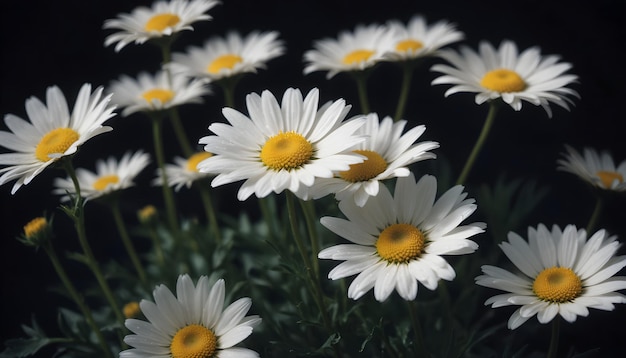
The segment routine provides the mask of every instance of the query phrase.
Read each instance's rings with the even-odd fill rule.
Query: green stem
[[[266,223],[269,237],[273,238],[277,237],[277,230],[275,226],[275,218],[273,213],[271,209],[269,200],[274,198],[270,196],[263,198],[258,198],[259,208],[264,219]]]
[[[370,113],[368,97],[367,92],[367,73],[360,71],[354,71],[353,76],[356,82],[362,114],[368,114]]]
[[[218,83],[219,83],[223,91],[224,97],[224,103],[225,107],[235,108],[235,103],[234,99],[235,89],[240,77],[238,76],[232,76],[234,77],[229,77],[221,79]]]
[[[404,61],[402,64],[403,76],[402,80],[401,89],[395,114],[394,119],[395,122],[399,121],[403,117],[409,93],[410,92],[411,82],[415,66],[414,66],[413,62],[408,61]]]
[[[560,323],[560,318],[558,315],[552,320],[551,339],[550,344],[547,356],[547,358],[554,358],[558,355],[557,354],[559,339]]]
[[[130,237],[127,230],[119,208],[119,202],[117,198],[112,198],[112,202],[110,203],[110,207],[118,230],[124,246],[129,256],[141,282],[145,286],[147,286],[147,277],[145,271],[142,266]]]
[[[301,206],[304,213],[309,237],[311,243],[313,274],[317,281],[320,278],[319,263],[317,256],[320,250],[319,245],[318,237],[316,227],[317,217],[315,212],[315,208],[312,200],[308,201],[300,200]]]
[[[80,186],[70,158],[62,161],[67,172],[74,184],[76,195],[73,199],[75,201],[74,210],[66,213],[73,219],[78,238],[85,257],[86,263],[93,273],[105,297],[112,309],[120,326],[124,328],[124,323],[125,319],[119,305],[108,284],[104,277],[87,239],[86,232],[83,205],[84,200],[80,195]]]
[[[153,115],[152,122],[153,138],[157,163],[162,176],[163,182],[161,186],[165,204],[168,223],[173,233],[178,233],[179,229],[174,197],[171,187],[168,185],[167,174],[165,170],[165,162],[161,130],[162,132],[162,118]]]
[[[591,231],[596,228],[595,227],[600,216],[604,208],[604,202],[603,198],[599,195],[598,194],[597,198],[593,213],[592,214],[590,218],[586,228],[587,233],[588,237],[591,233]]]
[[[416,357],[421,357],[425,358],[429,356],[426,349],[421,325],[418,318],[416,303],[415,301],[406,301],[408,306],[411,321],[414,333],[414,345]]]
[[[178,111],[177,107],[173,107],[169,109],[170,119],[176,136],[182,151],[185,157],[189,157],[195,152],[192,148],[189,140],[187,136]]]
[[[210,226],[217,244],[219,245],[221,242],[221,235],[216,213],[214,209],[210,191],[211,189],[207,182],[203,181],[196,181],[197,185],[199,189],[207,218],[207,221]]]
[[[160,267],[163,267],[165,262],[164,256],[162,248],[156,229],[151,225],[148,229],[150,238],[152,241],[155,252],[156,260]]]
[[[499,106],[499,102],[495,101],[491,101],[489,111],[486,119],[478,139],[475,144],[469,157],[466,162],[461,174],[458,179],[456,183],[458,185],[464,184],[482,147],[484,144],[492,126]]]
[[[62,265],[54,248],[50,242],[46,241],[42,246],[48,255],[57,274],[61,280],[72,299],[74,300],[85,318],[87,323],[95,334],[98,341],[105,356],[113,358],[113,354],[101,331],[98,327],[89,308],[85,303],[83,298],[72,283]]]

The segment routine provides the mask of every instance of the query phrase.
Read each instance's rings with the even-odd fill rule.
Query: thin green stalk
[[[421,357],[426,358],[429,356],[426,349],[421,325],[419,321],[417,312],[416,301],[406,301],[407,303],[411,321],[414,333],[414,345],[416,357]]]
[[[207,182],[201,181],[197,181],[197,186],[200,192],[201,198],[205,209],[205,213],[207,217],[207,222],[210,226],[217,244],[219,245],[221,242],[221,234],[216,214],[211,197],[210,189],[211,189]]]
[[[319,245],[318,237],[316,227],[317,217],[315,211],[314,202],[311,200],[308,201],[300,200],[301,206],[304,213],[305,218],[310,242],[311,243],[312,257],[313,274],[317,281],[320,278],[319,263],[317,256],[320,250]]]
[[[47,240],[42,246],[48,255],[57,274],[61,280],[72,299],[74,300],[85,318],[87,323],[94,333],[102,350],[106,357],[113,358],[113,354],[101,331],[98,327],[89,308],[85,303],[82,296],[78,292],[74,285],[73,285],[61,263],[52,244]]]
[[[560,318],[558,315],[552,320],[551,339],[549,349],[547,354],[547,358],[555,358],[557,355],[560,331]]]
[[[133,244],[131,240],[125,225],[121,212],[119,208],[119,202],[117,198],[112,198],[112,201],[109,206],[111,210],[118,230],[124,246],[128,254],[141,282],[145,286],[147,286],[147,277],[144,269],[139,259]]]
[[[399,121],[403,117],[406,106],[407,101],[410,90],[413,74],[415,66],[413,62],[409,61],[403,61],[402,64],[403,77],[402,80],[401,89],[395,114],[394,119],[395,122]]]
[[[592,230],[594,230],[598,220],[604,208],[604,202],[603,198],[599,195],[598,194],[596,201],[595,207],[593,212],[586,227],[586,231],[588,235],[590,234]]]
[[[173,107],[169,109],[170,119],[176,136],[182,151],[185,157],[189,157],[195,152],[192,148],[189,140],[187,136],[178,111],[177,107]]]
[[[62,161],[67,172],[74,184],[76,195],[73,199],[75,202],[73,211],[65,211],[73,220],[81,248],[82,248],[87,265],[91,270],[95,277],[105,297],[112,309],[120,326],[124,328],[124,323],[125,319],[119,305],[108,284],[104,277],[87,239],[84,216],[83,204],[84,200],[80,193],[80,186],[70,158]]]
[[[237,76],[230,77],[224,78],[218,82],[223,90],[224,98],[224,103],[225,107],[235,108],[235,100],[234,102],[235,94],[235,89],[240,77]]]
[[[294,202],[296,196],[288,190],[286,194],[288,214],[291,229],[296,245],[306,269],[306,274],[311,292],[322,317],[323,323],[329,334],[333,334],[334,332],[325,304],[318,278],[313,276],[309,255],[308,255],[301,236],[297,220],[296,210]],[[341,357],[338,345],[333,345],[337,357]]]
[[[464,184],[482,147],[484,144],[492,126],[499,106],[499,102],[495,101],[491,101],[489,111],[486,119],[480,134],[471,152],[469,157],[466,162],[461,174],[457,180],[456,184],[460,185]]]
[[[174,197],[171,187],[167,183],[167,174],[165,170],[165,162],[161,130],[162,132],[162,118],[153,115],[152,120],[153,137],[156,159],[163,181],[163,185],[161,185],[163,195],[165,204],[168,223],[172,232],[177,233],[179,232],[179,227]]]
[[[159,266],[162,268],[165,262],[164,255],[160,241],[156,230],[151,224],[148,229],[150,238],[152,241],[155,252],[156,259]]]
[[[275,226],[275,218],[268,201],[274,198],[269,196],[264,198],[258,198],[259,208],[262,215],[267,226],[268,232],[268,237],[273,238],[278,237],[277,232],[278,232]]]
[[[356,82],[362,114],[366,114],[370,113],[368,96],[367,93],[367,74],[363,71],[354,71],[353,76]]]

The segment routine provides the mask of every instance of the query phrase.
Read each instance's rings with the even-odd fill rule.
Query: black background
[[[585,225],[594,203],[585,187],[572,176],[555,170],[555,164],[565,142],[580,150],[584,146],[610,150],[618,161],[626,158],[625,74],[626,12],[623,0],[597,0],[592,2],[540,1],[507,2],[490,0],[474,1],[427,1],[389,0],[381,2],[348,1],[283,1],[227,0],[209,11],[215,20],[193,24],[196,31],[184,33],[174,47],[180,52],[190,45],[201,45],[209,35],[222,35],[231,28],[246,33],[252,30],[278,30],[287,47],[288,54],[270,62],[267,70],[243,79],[236,93],[236,104],[241,110],[245,93],[270,89],[279,97],[287,87],[299,87],[305,92],[319,86],[323,101],[343,97],[358,108],[357,96],[352,81],[342,73],[327,82],[323,72],[302,76],[302,55],[316,39],[335,37],[340,30],[352,30],[357,23],[383,22],[394,18],[406,22],[413,14],[422,13],[430,23],[442,19],[453,21],[467,35],[464,43],[474,48],[483,39],[498,45],[502,39],[513,39],[521,49],[540,45],[543,54],[557,54],[574,66],[570,72],[580,76],[580,83],[572,86],[583,97],[570,112],[554,107],[554,116],[549,120],[543,110],[526,103],[520,113],[507,108],[500,113],[484,151],[468,183],[493,183],[500,172],[506,172],[509,176],[535,179],[551,188],[549,197],[536,214],[532,223]],[[105,85],[121,74],[135,75],[142,70],[153,72],[159,67],[160,53],[154,47],[129,45],[119,53],[102,45],[107,32],[102,29],[102,22],[150,1],[98,1],[67,0],[63,1],[1,1],[0,6],[0,47],[2,51],[0,70],[0,107],[2,114],[13,113],[25,119],[24,101],[32,95],[44,99],[46,87],[56,84],[65,92],[71,106],[82,83]],[[52,179],[62,173],[51,170],[43,173],[14,195],[10,194],[12,182],[0,187],[2,302],[2,339],[19,336],[19,324],[28,322],[32,312],[45,321],[54,317],[53,307],[58,297],[47,288],[56,278],[44,253],[23,246],[14,239],[26,222],[45,211],[56,212],[58,226],[72,229],[66,218],[56,210],[57,199],[50,194]],[[437,76],[425,67],[417,71],[405,118],[428,126],[424,138],[441,142],[439,155],[453,163],[453,169],[458,172],[478,134],[487,107],[473,105],[473,94],[457,94],[447,99],[442,98],[447,86],[430,87],[430,81]],[[152,151],[150,126],[139,116],[124,118],[119,116],[108,122],[115,130],[89,141],[75,158],[76,165],[93,169],[90,160],[141,148]],[[580,318],[571,330],[595,337],[591,342],[619,347],[620,329],[610,329],[625,322],[626,308],[620,306],[612,313],[592,311],[589,318]],[[383,65],[371,76],[369,91],[373,110],[382,115],[392,114],[394,109],[385,104],[395,103],[401,74],[392,65]],[[183,119],[191,139],[205,136],[210,122],[222,120],[220,109],[223,100],[218,89],[204,104],[182,109]],[[626,240],[626,212],[622,196],[609,206],[604,222],[609,230]],[[96,233],[95,250],[117,250],[118,241],[111,228]],[[123,208],[132,220],[135,210],[147,203],[141,201],[149,189],[131,189],[129,195],[139,200]],[[110,223],[107,213],[94,206],[87,219],[94,224]],[[74,237],[59,238],[61,247],[75,249]],[[181,199],[183,213],[193,215],[195,208]],[[233,192],[229,199],[235,205],[248,205],[237,203]],[[177,150],[172,140],[165,148]],[[223,210],[228,210],[228,203],[221,203]]]

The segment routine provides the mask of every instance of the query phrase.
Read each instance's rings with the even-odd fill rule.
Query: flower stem
[[[215,210],[213,206],[213,202],[211,198],[211,194],[210,192],[211,188],[208,184],[208,182],[202,181],[197,181],[198,186],[205,211],[207,218],[207,222],[210,226],[215,238],[216,244],[221,244],[221,234]]]
[[[171,107],[169,113],[170,119],[183,154],[187,157],[191,156],[194,152],[191,146],[180,117],[177,107]]]
[[[604,208],[604,202],[603,198],[599,195],[598,194],[596,201],[595,207],[593,212],[586,227],[587,234],[588,236],[595,227],[600,216]]]
[[[356,82],[362,114],[367,114],[370,112],[367,91],[367,73],[360,71],[353,71],[353,76]]]
[[[547,358],[554,358],[558,355],[557,354],[559,339],[560,323],[560,318],[558,315],[552,320],[551,339],[550,344],[547,356]]]
[[[489,111],[486,119],[480,134],[471,152],[469,157],[466,162],[461,174],[457,180],[456,184],[460,185],[464,184],[483,145],[487,138],[494,121],[499,105],[498,101],[491,101]]]
[[[179,227],[173,193],[171,187],[167,183],[167,174],[165,170],[165,162],[161,130],[162,132],[162,118],[153,115],[152,119],[153,139],[157,164],[161,173],[163,181],[163,185],[161,185],[163,195],[166,208],[167,219],[171,230],[175,233],[179,232]]]
[[[117,197],[114,197],[109,205],[111,210],[118,230],[124,246],[128,254],[141,282],[145,286],[147,286],[147,277],[145,271],[142,266],[127,230],[119,208],[119,202]]]
[[[412,62],[408,61],[404,61],[402,64],[403,76],[402,80],[401,89],[395,114],[394,119],[395,122],[399,121],[403,117],[409,92],[410,92],[411,82],[415,66]]]
[[[425,358],[429,356],[427,353],[423,336],[422,328],[418,318],[417,312],[416,301],[406,301],[407,303],[411,321],[414,333],[414,346],[416,357],[423,357]]]
[[[85,318],[87,323],[95,334],[98,341],[105,356],[113,358],[113,354],[101,331],[98,327],[89,308],[85,303],[83,297],[78,292],[74,285],[73,285],[61,263],[50,241],[46,240],[46,242],[42,245],[50,259],[55,270],[65,287],[71,297],[77,305]]]
[[[312,201],[308,201],[300,200],[301,205],[305,218],[309,237],[311,245],[312,257],[313,274],[316,279],[320,277],[319,267],[319,263],[316,255],[320,252],[318,238],[316,227],[316,217],[315,208]]]

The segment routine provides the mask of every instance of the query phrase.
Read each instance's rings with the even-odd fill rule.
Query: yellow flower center
[[[33,219],[26,224],[23,229],[24,231],[24,236],[27,238],[31,238],[36,235],[38,234],[45,229],[48,223],[47,224],[47,219],[44,217],[38,217],[34,219]]]
[[[212,156],[212,154],[208,152],[200,152],[192,155],[187,161],[186,166],[187,170],[195,172],[198,172],[197,165],[202,161]]]
[[[74,130],[70,128],[56,128],[45,134],[37,145],[35,151],[36,158],[42,162],[46,162],[52,159],[48,155],[57,153],[62,154],[75,142],[80,138],[79,134]]]
[[[545,301],[553,303],[562,303],[569,302],[580,296],[583,290],[581,280],[572,269],[563,267],[552,267],[544,270],[538,274],[533,283],[533,291],[537,297]]]
[[[191,324],[177,331],[177,332],[172,339],[170,346],[170,350],[172,358],[209,358],[213,356],[217,348],[217,338],[211,330],[203,326],[196,324]]]
[[[602,183],[605,188],[611,188],[612,183],[617,179],[618,183],[623,183],[624,181],[622,174],[612,171],[598,171],[596,174],[600,179]]]
[[[420,256],[425,246],[425,238],[421,230],[412,225],[406,224],[393,224],[385,229],[381,232],[375,245],[379,256],[390,263],[406,263]]]
[[[113,174],[114,175],[108,175],[100,177],[96,180],[94,181],[93,185],[93,189],[97,190],[98,191],[102,191],[106,189],[109,185],[115,184],[119,182],[119,178],[118,176]]]
[[[408,39],[401,41],[396,44],[396,50],[399,52],[415,52],[423,47],[423,43],[419,41],[411,39]]]
[[[151,17],[146,23],[144,27],[145,31],[152,31],[163,32],[166,28],[171,27],[175,25],[180,22],[180,18],[176,14],[166,13],[161,13],[163,14],[158,14]]]
[[[496,69],[486,73],[483,77],[480,83],[482,86],[490,90],[502,93],[515,92],[520,92],[526,89],[527,85],[523,79],[516,72],[506,69]]]
[[[381,155],[376,152],[368,150],[356,150],[353,152],[368,157],[364,162],[350,165],[350,169],[339,173],[339,176],[343,179],[350,182],[358,182],[370,180],[384,171],[387,167],[387,163]]]
[[[139,316],[140,312],[141,312],[139,303],[135,301],[128,303],[124,305],[123,309],[123,313],[125,317],[126,318],[134,318]]]
[[[138,211],[137,215],[139,219],[140,222],[145,223],[149,222],[151,220],[156,217],[157,213],[157,212],[156,208],[152,205],[147,205]]]
[[[314,150],[312,144],[306,138],[295,132],[292,131],[288,132],[282,132],[268,139],[261,149],[260,158],[264,165],[274,170],[278,171],[282,169],[286,170],[290,170],[298,168],[305,164],[312,158]]]
[[[174,92],[170,90],[164,89],[156,88],[144,92],[141,96],[144,99],[149,103],[152,103],[155,99],[164,104],[168,102],[174,97]]]
[[[240,56],[233,54],[227,54],[218,57],[210,63],[207,67],[207,72],[214,74],[218,74],[221,70],[226,69],[233,69],[236,64],[242,62],[242,58]]]
[[[362,62],[367,61],[375,52],[371,50],[360,49],[351,52],[344,56],[343,60],[342,60],[344,64],[349,65],[351,65]]]

